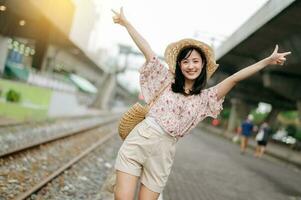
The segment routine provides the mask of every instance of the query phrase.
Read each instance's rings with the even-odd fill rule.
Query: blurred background
[[[267,122],[271,128],[270,139],[275,148],[270,148],[270,154],[301,167],[301,26],[301,2],[297,0],[230,0],[226,1],[214,0],[158,1],[116,0],[0,0],[0,128],[20,124],[90,116],[110,116],[114,113],[121,113],[137,101],[143,102],[143,97],[140,93],[138,68],[146,61],[124,28],[113,23],[111,9],[118,11],[122,5],[126,16],[140,33],[144,36],[160,59],[164,62],[163,56],[165,48],[168,44],[183,38],[193,38],[206,42],[214,48],[219,67],[208,83],[208,87],[213,86],[237,71],[268,56],[278,43],[280,52],[288,51],[292,52],[284,66],[270,66],[238,84],[226,97],[223,110],[217,119],[205,119],[202,127],[231,139],[239,133],[241,124],[246,118],[251,116],[255,134],[263,122]],[[8,144],[4,137],[0,139],[4,144]]]
[[[240,84],[227,96],[219,126],[227,127],[227,130],[234,130],[248,114],[253,114],[256,125],[267,119],[275,132],[280,128],[286,129],[293,142],[301,139],[300,120],[300,73],[299,60],[300,46],[299,25],[296,20],[299,3],[294,1],[269,1],[265,0],[247,1],[232,0],[227,2],[215,1],[196,1],[191,0],[183,2],[161,1],[142,2],[137,0],[124,1],[92,0],[85,1],[77,0],[30,0],[26,1],[14,0],[0,0],[0,7],[0,71],[1,75],[0,86],[0,115],[7,120],[39,119],[86,113],[94,109],[112,109],[130,105],[140,97],[139,92],[139,74],[137,70],[145,61],[123,27],[113,23],[111,9],[118,10],[123,5],[127,17],[149,42],[156,53],[162,57],[166,46],[171,42],[184,38],[195,38],[206,42],[214,47],[220,67],[208,85],[214,85],[229,75],[251,63],[256,62],[270,53],[276,43],[280,45],[280,50],[293,52],[285,66],[268,68]]]

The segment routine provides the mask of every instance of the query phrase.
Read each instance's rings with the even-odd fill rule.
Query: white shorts
[[[165,186],[169,176],[174,159],[176,147],[177,140],[178,139],[164,132],[159,132],[148,124],[143,120],[133,129],[123,143],[119,150],[116,161],[115,165],[115,169],[132,175],[141,177],[141,183],[151,190],[158,193],[162,192]]]

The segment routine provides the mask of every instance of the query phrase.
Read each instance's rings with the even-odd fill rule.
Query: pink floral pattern
[[[216,118],[223,108],[222,105],[224,98],[217,100],[217,89],[215,86],[201,91],[200,95],[185,96],[178,93],[174,93],[171,89],[171,83],[174,79],[173,74],[161,63],[157,57],[154,57],[143,65],[139,70],[140,74],[140,83],[142,94],[144,97],[146,103],[149,103],[162,87],[169,82],[169,86],[165,89],[150,110],[148,116],[154,117],[164,130],[173,136],[182,137],[190,132],[202,120],[207,117],[211,117]]]

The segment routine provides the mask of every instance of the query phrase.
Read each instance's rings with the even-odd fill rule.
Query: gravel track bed
[[[66,163],[71,160],[96,141],[105,136],[109,132],[116,129],[117,124],[114,122],[98,128],[48,143],[39,146],[31,149],[20,152],[11,156],[0,158],[0,200],[13,199],[19,194],[28,190]]]
[[[100,191],[103,184],[107,176],[111,171],[114,165],[117,152],[121,144],[121,139],[116,135],[112,137],[102,145],[90,153],[69,169],[63,172],[64,173],[57,177],[44,187],[37,193],[31,196],[28,200],[50,199],[57,200],[96,200],[103,199]]]
[[[38,144],[46,140],[70,134],[68,133],[79,131],[87,128],[107,121],[111,118],[113,118],[113,114],[110,118],[106,116],[99,117],[101,116],[94,117],[64,120],[60,121],[47,123],[47,122],[39,124],[19,126],[9,128],[1,129],[0,136],[0,156],[10,152],[14,151],[22,147],[28,146],[34,144]]]

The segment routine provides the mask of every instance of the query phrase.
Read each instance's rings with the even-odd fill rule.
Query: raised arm
[[[137,46],[143,54],[148,62],[153,56],[154,58],[155,54],[152,50],[149,44],[137,31],[126,18],[123,12],[123,8],[121,8],[119,13],[113,10],[112,11],[114,14],[113,19],[114,23],[120,24],[120,25],[125,27],[127,30],[129,34]]]
[[[285,56],[289,55],[291,52],[278,53],[278,46],[277,44],[273,52],[269,57],[265,58],[260,61],[241,70],[232,75],[221,82],[217,85],[217,93],[218,99],[222,98],[223,97],[240,81],[245,79],[259,71],[269,65],[275,65],[275,64],[279,65],[283,65],[286,60]]]

